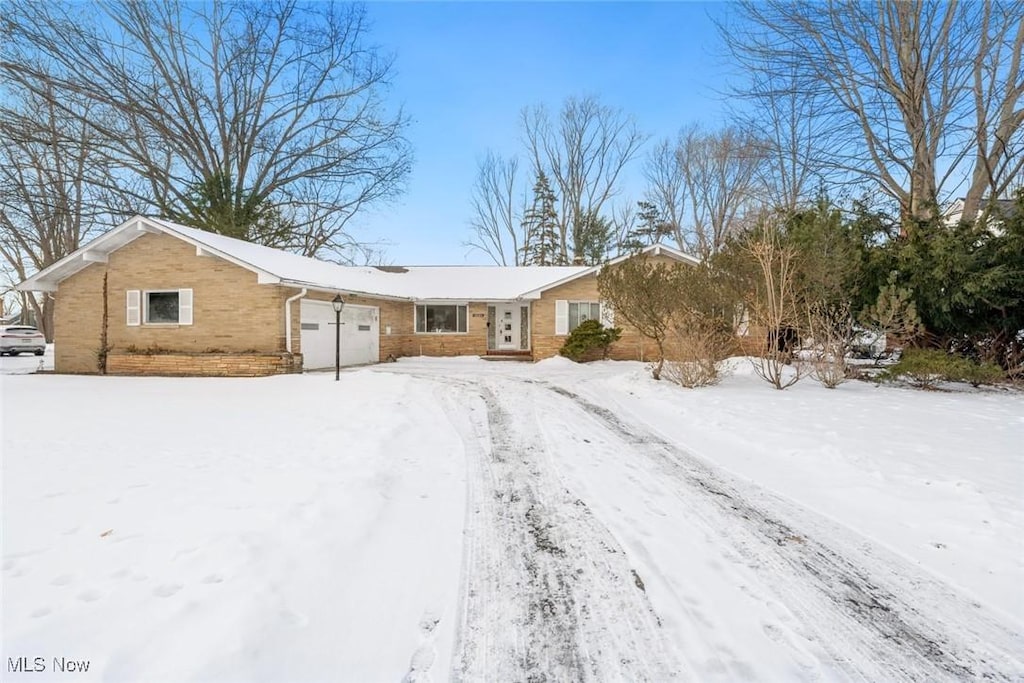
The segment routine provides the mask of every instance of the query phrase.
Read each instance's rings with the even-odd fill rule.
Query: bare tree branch
[[[2,267],[14,285],[34,272],[48,266],[79,248],[90,235],[107,226],[123,202],[108,190],[116,185],[116,174],[103,157],[92,154],[94,140],[89,128],[81,123],[80,117],[70,117],[64,114],[65,109],[81,106],[83,116],[88,115],[88,104],[68,100],[58,109],[52,96],[40,97],[22,91],[20,100],[13,94],[4,97],[0,110],[0,257],[3,261]],[[28,293],[22,299],[33,311],[37,323],[48,339],[53,340],[52,299],[44,294]]]
[[[644,176],[647,182],[646,199],[655,206],[661,219],[669,224],[673,236],[680,249],[687,250],[690,246],[684,233],[683,224],[686,211],[687,188],[682,159],[678,152],[680,143],[665,139],[658,142],[652,150],[648,152],[644,166]]]
[[[571,98],[564,102],[555,125],[544,107],[525,109],[521,115],[525,143],[536,171],[546,173],[554,182],[559,201],[559,229],[563,252],[562,262],[571,262],[585,258],[588,247],[587,227],[594,216],[600,216],[604,207],[616,195],[623,169],[635,158],[646,138],[638,129],[633,119],[619,110],[601,104],[596,97]]]
[[[728,128],[714,132],[707,132],[695,124],[682,132],[676,153],[686,189],[689,225],[683,230],[683,241],[687,250],[705,257],[718,252],[724,245],[728,237],[738,230],[740,218],[747,209],[760,206],[762,200],[756,191],[757,178],[765,158],[765,145],[752,136],[736,128]]]
[[[14,0],[4,5],[9,38],[3,45],[0,71],[10,87],[52,97],[54,107],[87,127],[94,142],[92,150],[142,182],[126,183],[136,201],[162,214],[201,227],[312,255],[324,251],[343,251],[355,242],[347,229],[348,221],[367,206],[396,196],[410,169],[410,152],[402,135],[407,122],[402,112],[388,113],[383,100],[392,63],[366,42],[365,16],[362,7],[280,0],[262,3],[222,0],[199,4],[165,1],[108,0],[89,6]],[[224,216],[251,216],[255,207],[273,207],[277,220],[291,228],[286,232],[260,230],[247,223],[226,226]],[[226,181],[228,187],[218,201],[234,210],[211,221],[209,197],[197,197],[196,187]],[[89,116],[63,103],[69,98],[89,101]]]
[[[819,165],[866,180],[898,203],[904,218],[919,221],[935,217],[940,195],[960,178],[968,179],[966,219],[973,219],[983,195],[1000,196],[1021,170],[1024,81],[1021,68],[1024,4],[1015,1],[943,2],[938,0],[806,3],[743,0],[740,23],[720,26],[722,38],[752,83],[740,86],[737,92],[760,104],[768,119],[782,120],[795,95],[801,98],[800,120],[825,135],[812,135],[807,158],[812,171]]]
[[[477,179],[473,189],[471,203],[473,214],[471,221],[472,236],[465,245],[486,253],[498,266],[522,265],[526,237],[523,233],[521,224],[525,201],[517,185],[518,177],[518,160],[514,158],[506,160],[489,151],[479,164]]]

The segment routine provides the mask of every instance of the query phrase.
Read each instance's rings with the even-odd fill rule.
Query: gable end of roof
[[[589,275],[598,273],[604,267],[617,264],[640,254],[658,256],[664,255],[684,263],[692,265],[700,265],[699,259],[677,249],[660,244],[653,244],[637,252],[619,256],[604,263],[589,267],[585,270],[550,283],[536,289],[523,293],[519,298],[530,299],[537,299],[546,291]]]
[[[160,220],[138,215],[97,237],[78,249],[15,286],[18,291],[56,291],[59,283],[95,263],[106,263],[110,254],[124,247],[145,234],[167,234],[195,246],[199,255],[213,255],[256,273],[261,284],[274,283],[280,280],[275,276],[185,235],[174,229],[173,225]]]

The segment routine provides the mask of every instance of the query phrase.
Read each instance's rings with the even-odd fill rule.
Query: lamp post
[[[332,301],[332,305],[336,314],[336,374],[335,378],[337,382],[340,378],[340,336],[341,314],[345,303],[340,294],[337,294]]]

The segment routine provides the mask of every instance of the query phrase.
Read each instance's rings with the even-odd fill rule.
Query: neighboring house
[[[1005,220],[1014,216],[1017,210],[1016,199],[999,199],[991,201],[985,198],[982,202],[983,208],[988,208],[988,227],[992,234],[999,236],[1002,232],[1002,225]],[[943,212],[942,216],[944,225],[951,227],[957,225],[962,219],[965,202],[964,198],[958,198]]]
[[[263,375],[335,366],[335,313],[329,301],[339,293],[343,298],[342,365],[354,365],[413,355],[517,355],[537,360],[556,355],[570,331],[582,321],[596,317],[613,324],[613,312],[600,302],[596,280],[600,267],[490,267],[484,266],[348,267],[313,259],[140,215],[131,219],[18,285],[21,291],[50,291],[55,298],[55,371],[69,373],[201,375]],[[641,336],[624,325],[623,334],[610,353],[616,359],[641,359],[649,353]],[[696,264],[698,260],[662,244],[645,249],[651,259]]]

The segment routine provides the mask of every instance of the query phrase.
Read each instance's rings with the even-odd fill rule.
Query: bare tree
[[[790,88],[794,80],[790,77],[783,78],[775,73],[750,73],[748,96],[752,101],[754,113],[738,116],[742,129],[750,130],[763,147],[763,160],[757,172],[758,183],[768,205],[779,210],[794,211],[803,203],[808,201],[824,179],[825,169],[821,161],[814,156],[815,149],[827,147],[827,131],[820,120],[813,115],[815,103],[812,95]]]
[[[557,122],[553,122],[547,110],[541,106],[525,109],[521,115],[524,139],[535,169],[546,172],[553,182],[559,201],[559,227],[563,262],[574,262],[578,259],[585,259],[590,243],[588,231],[593,222],[591,216],[602,216],[602,210],[616,194],[623,170],[636,156],[646,138],[639,131],[633,119],[617,109],[601,104],[596,97],[570,98],[563,103]]]
[[[1024,173],[1024,104],[1024,10],[1019,3],[1008,4],[984,2],[980,8],[981,13],[979,31],[981,43],[974,57],[972,70],[975,120],[975,157],[973,171],[965,197],[963,219],[970,221],[981,212],[987,213],[990,207],[984,203],[985,194],[991,199],[1011,196]]]
[[[518,187],[518,160],[514,157],[506,160],[491,151],[479,163],[477,179],[473,189],[471,203],[473,214],[471,221],[472,236],[465,245],[486,253],[498,266],[522,266],[526,237],[522,230],[523,204],[522,194]]]
[[[704,257],[717,253],[730,235],[737,231],[738,221],[744,211],[758,204],[755,189],[757,177],[765,156],[765,146],[754,137],[736,128],[726,128],[719,131],[707,132],[695,124],[681,133],[679,146],[676,152],[686,188],[689,223],[683,233],[683,243],[687,249]]]
[[[792,335],[802,328],[796,284],[797,268],[797,251],[782,241],[780,225],[769,221],[755,234],[750,234],[743,244],[743,250],[754,266],[754,287],[745,305],[752,328],[766,332],[766,343],[761,354],[752,358],[755,373],[779,390],[785,389],[798,381],[804,374],[805,369],[800,362],[793,363]]]
[[[2,268],[13,286],[31,274],[52,264],[79,248],[90,235],[109,225],[109,218],[131,209],[111,188],[117,187],[115,173],[102,156],[93,155],[95,140],[89,127],[83,124],[80,116],[69,117],[63,111],[77,105],[74,101],[65,101],[59,109],[51,96],[40,97],[22,91],[19,97],[8,95],[0,106],[0,255]],[[31,310],[41,330],[50,342],[53,337],[53,299],[46,293],[18,293],[23,312]],[[83,105],[81,116],[89,114],[88,105]]]
[[[826,388],[833,389],[849,378],[849,369],[846,359],[852,348],[856,335],[855,322],[848,302],[832,304],[822,301],[814,301],[806,304],[806,329],[811,338],[810,359],[811,375]]]
[[[614,249],[616,257],[631,250],[630,238],[636,229],[639,218],[636,203],[625,199],[613,208],[611,221],[614,233]]]
[[[0,73],[10,88],[51,98],[54,109],[89,129],[91,155],[101,155],[145,185],[131,188],[137,200],[163,215],[201,227],[313,255],[322,251],[343,252],[353,241],[346,224],[367,205],[393,197],[401,188],[410,166],[410,153],[402,134],[407,122],[401,112],[388,113],[383,101],[392,62],[367,43],[364,10],[358,6],[301,3],[294,0],[272,3],[214,0],[209,3],[180,3],[175,0],[108,0],[88,5],[11,0],[4,7],[4,42],[0,54]],[[87,100],[87,110],[64,102]]]
[[[745,73],[753,74],[753,88],[740,87],[779,118],[787,114],[776,110],[789,94],[804,93],[812,106],[799,114],[817,120],[827,133],[814,146],[815,161],[870,183],[896,201],[908,222],[935,218],[941,192],[962,178],[968,178],[966,220],[974,220],[983,195],[997,196],[1005,192],[1013,177],[1021,171],[1024,76],[1020,62],[1024,39],[1024,4],[1017,1],[943,2],[938,0],[807,3],[743,0],[738,25],[721,25],[721,34]]]
[[[684,250],[690,247],[683,230],[684,217],[686,210],[687,187],[682,158],[678,152],[681,145],[681,138],[675,142],[667,138],[660,141],[647,153],[643,171],[647,185],[646,200],[655,206],[661,219],[668,225],[679,248]]]
[[[737,346],[734,332],[719,318],[710,317],[697,310],[689,309],[682,312],[674,318],[666,345],[666,362],[662,372],[665,378],[686,388],[692,388],[716,385],[730,370],[722,362],[735,352]]]

